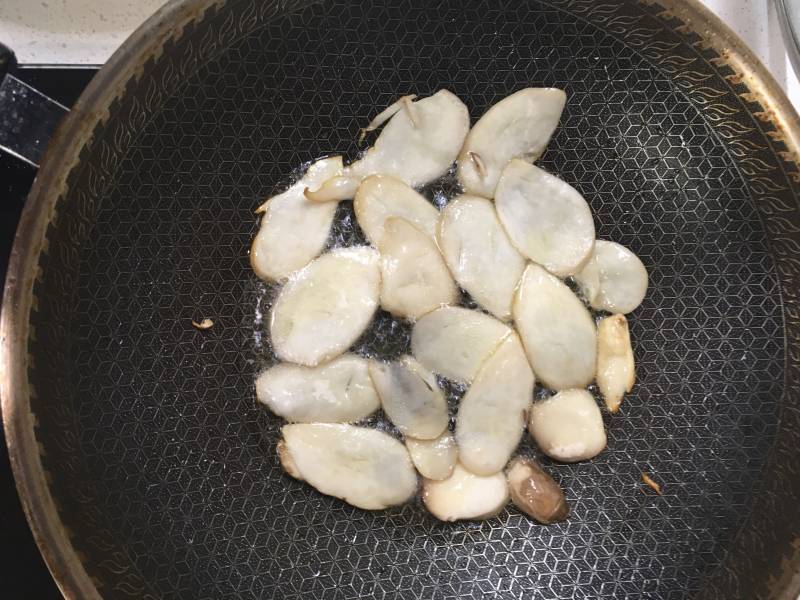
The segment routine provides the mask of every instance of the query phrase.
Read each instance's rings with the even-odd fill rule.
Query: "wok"
[[[97,75],[49,144],[17,233],[1,316],[3,418],[19,492],[44,557],[67,598],[691,598],[794,598],[800,588],[800,356],[799,118],[764,68],[729,30],[694,0],[626,1],[560,0],[319,2],[200,0],[170,3],[141,27]],[[358,154],[358,128],[399,95],[449,89],[467,102],[473,121],[495,101],[527,85],[565,88],[568,108],[541,164],[578,188],[592,207],[599,236],[630,246],[647,265],[652,282],[646,301],[630,318],[639,382],[618,416],[605,415],[610,447],[597,459],[576,465],[545,464],[565,489],[573,513],[566,522],[543,528],[511,508],[485,523],[438,523],[416,503],[384,512],[365,513],[284,476],[274,453],[280,422],[254,402],[253,375],[271,360],[264,320],[273,290],[257,281],[248,264],[248,246],[258,224],[252,212],[264,197],[285,186],[300,163],[331,153]],[[404,351],[409,327],[382,315],[355,349],[384,356]],[[347,203],[342,203],[332,244],[361,240]],[[662,497],[641,486],[643,470],[663,484]],[[197,331],[189,322],[206,316],[216,321],[211,331]]]

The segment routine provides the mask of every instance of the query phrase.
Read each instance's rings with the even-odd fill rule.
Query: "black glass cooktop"
[[[62,597],[51,577],[38,551],[20,505],[10,467],[4,436],[0,444],[0,584],[1,596],[10,600],[43,600],[58,599]],[[26,197],[36,175],[36,168],[0,150],[0,280],[4,281],[15,230]],[[19,67],[14,75],[66,106],[71,106],[96,72],[95,68],[47,67]]]

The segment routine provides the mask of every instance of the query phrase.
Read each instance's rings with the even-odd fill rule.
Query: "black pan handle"
[[[0,42],[0,150],[9,153],[34,166],[38,167],[45,148],[57,125],[68,111],[66,107],[31,87],[15,76],[16,60],[14,53]]]

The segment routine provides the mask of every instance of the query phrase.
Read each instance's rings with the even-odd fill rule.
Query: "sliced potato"
[[[485,476],[500,472],[505,467],[523,435],[527,413],[531,405],[534,383],[534,377],[517,334],[512,333],[503,340],[495,351],[484,362],[471,386],[460,402],[457,418],[455,434],[459,450],[459,460],[470,472]]]
[[[467,108],[455,95],[446,90],[441,90],[431,96],[414,102],[409,99],[402,103],[402,110],[396,110],[374,143],[362,158],[345,167],[341,175],[331,178],[315,191],[310,190],[305,194],[310,200],[320,202],[335,201],[352,198],[362,180],[370,175],[381,174],[397,177],[412,187],[422,186],[445,174],[456,158],[469,129],[469,116]]]
[[[449,478],[440,481],[427,479],[423,481],[423,502],[431,514],[442,521],[479,520],[490,518],[499,513],[507,503],[509,496],[505,477],[503,473],[497,473],[488,477],[476,475],[467,470],[460,463],[455,465],[453,472]]]
[[[512,158],[522,158],[533,162],[542,154],[557,126],[566,101],[566,95],[562,90],[551,88],[527,88],[510,95],[492,106],[478,121],[469,132],[458,158],[458,177],[466,192],[493,199],[500,174]]]
[[[341,356],[327,363],[314,367],[307,367],[285,363],[278,364],[262,372],[256,379],[256,398],[268,407],[272,412],[290,422],[308,423],[313,422],[353,422],[363,419],[378,409],[380,402],[369,374],[368,361],[358,356],[350,354]]]
[[[570,463],[592,458],[601,452],[606,446],[606,435],[601,413],[593,397],[588,391],[580,389],[571,389],[562,391],[545,400],[534,403],[530,415],[529,429],[532,437],[544,453],[557,460]]]
[[[390,217],[385,221],[384,232],[379,247],[381,255],[381,272],[382,282],[380,296],[381,307],[398,317],[414,320],[438,307],[456,302],[458,298],[458,289],[435,243],[431,238],[404,219],[397,217]]]
[[[379,254],[366,246],[336,249],[316,259],[289,279],[279,294],[272,310],[270,325],[270,331],[274,352],[283,360],[313,366],[338,356],[354,343],[369,324],[378,306],[380,279]]]
[[[594,379],[597,350],[597,336],[594,322],[589,312],[571,290],[557,278],[538,265],[530,264],[524,274],[516,295],[513,310],[514,320],[534,372],[543,385],[556,390],[585,386]]]
[[[555,481],[534,459],[520,456],[513,460],[507,472],[508,485],[512,502],[519,509],[543,524],[549,524],[566,519],[569,514],[569,510],[563,490]]]
[[[403,444],[387,434],[376,430],[345,424],[315,424],[288,424],[282,427],[284,445],[281,452],[282,464],[286,465],[285,459],[298,476],[323,494],[339,498],[352,505],[366,510],[377,510],[406,502],[415,494],[417,487],[417,477],[407,451]]]
[[[648,285],[648,274],[642,262],[633,252],[618,243],[601,240],[596,240],[591,257],[581,271],[573,275],[593,309],[626,314],[636,309],[645,297]]]
[[[427,479],[438,480],[447,479],[451,475],[458,460],[458,449],[454,437],[448,430],[433,440],[420,440],[410,437],[406,437],[405,442],[413,463],[421,475]]]
[[[632,390],[635,380],[634,359],[627,321],[624,315],[616,314],[601,320],[598,326],[597,384],[609,411],[613,413],[618,411],[624,394]]]
[[[405,435],[424,440],[435,439],[444,432],[448,424],[448,413],[446,400],[436,381],[435,377],[410,356],[405,356],[398,361],[387,363],[374,361],[369,364],[369,373],[380,398],[383,409],[394,425]]]
[[[566,276],[580,270],[590,255],[594,243],[595,231],[590,208],[579,192],[567,183],[539,168],[520,159],[513,159],[504,170],[495,192],[495,203],[499,219],[512,242],[521,253],[558,276]]]
[[[498,346],[503,339],[511,333],[511,328],[494,318],[483,313],[460,307],[444,307],[429,313],[417,321],[412,331],[411,346],[413,355],[426,368],[449,379],[460,382],[471,382],[474,378],[483,362]]]
[[[497,217],[493,203],[485,199],[474,196],[462,195],[450,202],[441,213],[438,232],[438,243],[449,268],[459,285],[465,290],[480,304],[501,320],[509,320],[511,316],[511,307],[515,289],[525,268],[525,260],[511,243]]]
[[[330,178],[340,174],[342,170],[342,157],[336,156],[320,160],[310,166],[304,176],[286,191],[267,200],[258,210],[264,213],[259,231],[252,243],[250,258],[253,269],[260,278],[267,280],[279,280],[302,268],[322,252],[326,243],[336,211],[336,203],[322,205],[308,201],[303,194],[306,188],[314,189]]]
[[[383,238],[385,220],[391,217],[401,217],[434,239],[439,216],[438,210],[423,196],[399,179],[386,175],[373,175],[365,179],[358,188],[353,203],[358,223],[371,243],[377,247]]]

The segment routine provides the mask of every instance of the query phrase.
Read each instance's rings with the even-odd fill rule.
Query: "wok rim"
[[[180,38],[184,25],[202,18],[206,10],[215,5],[222,6],[226,0],[170,0],[133,32],[94,77],[51,139],[22,212],[10,256],[0,317],[0,407],[11,466],[22,506],[40,552],[63,596],[68,600],[102,598],[98,587],[89,575],[69,539],[69,533],[60,518],[46,479],[35,434],[35,415],[31,412],[28,379],[28,357],[29,322],[40,256],[46,245],[46,230],[56,211],[57,200],[66,186],[67,175],[80,159],[80,151],[90,138],[96,125],[108,118],[107,107],[124,92],[126,83],[137,76],[148,60],[159,55],[167,40]],[[755,55],[735,33],[698,0],[636,0],[642,4],[659,6],[682,23],[677,29],[698,35],[701,44],[716,51],[721,63],[731,68],[749,90],[753,99],[765,108],[765,121],[773,125],[787,149],[785,160],[800,165],[800,117],[777,82]],[[795,600],[800,592],[800,560],[799,556],[785,568],[786,577],[774,589],[776,600]]]

